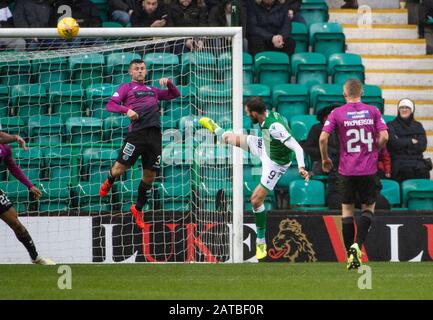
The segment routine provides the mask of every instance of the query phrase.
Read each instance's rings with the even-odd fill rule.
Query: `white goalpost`
[[[243,175],[244,152],[239,148],[232,148],[197,124],[201,116],[213,117],[223,127],[239,133],[243,131],[243,96],[242,31],[241,27],[212,28],[82,28],[74,42],[60,39],[56,29],[0,29],[0,38],[39,39],[34,50],[20,51],[0,50],[0,123],[2,131],[23,136],[31,148],[27,152],[11,144],[12,154],[20,168],[44,194],[39,201],[34,201],[23,186],[4,168],[0,168],[0,187],[12,201],[42,255],[51,257],[59,263],[182,262],[243,263],[243,218],[244,214]],[[98,192],[116,158],[127,132],[129,119],[126,115],[110,114],[104,107],[120,85],[131,81],[126,69],[132,59],[144,59],[148,70],[147,85],[158,86],[160,77],[170,77],[182,95],[173,101],[160,101],[162,141],[161,170],[153,186],[151,199],[144,209],[145,228],[138,228],[128,208],[136,199],[142,171],[140,158],[116,183],[109,197],[100,198]],[[30,263],[27,252],[3,222],[0,226],[0,263]],[[190,49],[185,44],[190,39],[204,47]]]

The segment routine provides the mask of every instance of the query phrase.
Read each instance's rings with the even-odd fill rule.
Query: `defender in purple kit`
[[[131,206],[131,210],[139,227],[144,228],[142,208],[147,203],[156,174],[160,167],[162,146],[162,137],[160,119],[160,113],[158,103],[161,100],[171,100],[176,98],[180,95],[179,91],[169,78],[161,78],[159,82],[161,86],[166,86],[167,90],[150,87],[145,84],[145,78],[147,73],[146,66],[143,60],[136,59],[130,62],[128,71],[132,78],[132,82],[123,84],[116,90],[106,107],[109,112],[125,114],[130,118],[131,122],[129,126],[129,131],[125,139],[117,160],[109,172],[108,177],[100,187],[100,197],[106,196],[117,178],[121,176],[127,169],[134,165],[138,158],[141,156],[143,171],[143,175],[138,190],[138,195],[137,202]]]
[[[20,221],[17,213],[12,203],[4,192],[0,188],[0,217],[14,232],[17,238],[24,246],[27,250],[34,264],[47,265],[56,265],[53,260],[39,256],[35,245],[28,231]],[[34,199],[39,199],[42,195],[41,191],[32,184],[13,159],[11,149],[8,143],[17,141],[21,147],[26,150],[28,149],[24,140],[19,135],[10,135],[0,131],[0,163],[4,163],[13,176],[28,188],[29,192],[33,195]]]
[[[324,172],[329,172],[333,166],[328,156],[328,139],[333,130],[336,130],[339,138],[340,148],[339,174],[338,185],[343,196],[342,213],[342,228],[344,241],[348,256],[348,269],[358,269],[361,264],[361,248],[366,238],[372,223],[376,200],[381,188],[380,181],[376,175],[377,171],[379,151],[388,141],[387,127],[380,112],[376,107],[364,104],[360,101],[363,91],[362,83],[358,80],[353,79],[346,82],[344,86],[344,94],[347,104],[333,110],[324,124],[320,138],[320,146],[322,162],[322,168]],[[357,226],[357,235],[355,243],[353,243],[355,237],[354,216],[356,192],[360,196],[362,213]]]

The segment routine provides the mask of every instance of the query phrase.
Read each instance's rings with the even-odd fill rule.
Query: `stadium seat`
[[[128,117],[122,116],[112,116],[104,119],[103,129],[104,135],[104,142],[111,143],[109,144],[121,146],[123,140],[128,132],[128,128],[130,121]]]
[[[11,59],[11,61],[4,62],[0,62],[0,84],[8,86],[21,85],[30,83],[31,73],[31,64],[27,57],[22,59],[17,60],[16,58]],[[8,54],[17,55],[17,52],[8,53],[0,52],[1,55]]]
[[[388,123],[392,121],[396,118],[396,116],[390,115],[383,115],[383,118],[386,123]]]
[[[384,111],[384,105],[385,103],[383,98],[382,97],[382,91],[380,87],[375,85],[364,85],[364,93],[362,97],[362,102],[363,102],[370,105],[376,106],[381,112],[382,114]]]
[[[59,213],[62,212],[66,212],[69,210],[70,198],[71,198],[69,186],[64,184],[59,181],[43,181],[38,186],[43,193],[43,195],[39,201],[39,212],[47,212],[51,213],[55,212]]]
[[[45,86],[37,84],[31,84],[29,85],[17,85],[12,87],[11,92],[11,99],[12,105],[14,109],[14,114],[22,118],[25,123],[27,123],[28,119],[31,115],[38,114],[48,114],[48,99]]]
[[[84,150],[82,157],[82,168],[80,177],[80,181],[88,181],[92,183],[101,185],[106,178],[111,168],[118,156],[118,151],[114,149],[102,148],[88,148]]]
[[[177,182],[174,183],[170,182],[163,182],[161,185],[161,198],[162,206],[163,210],[168,211],[177,211],[186,212],[190,210],[190,193],[191,189],[189,184],[184,184]]]
[[[249,53],[243,52],[243,85],[253,83],[254,77],[254,70],[253,59],[251,55]]]
[[[253,124],[251,120],[248,116],[244,115],[243,118],[243,129],[248,130],[252,128],[253,126]]]
[[[29,134],[30,142],[39,144],[58,145],[62,143],[62,139],[64,134],[64,124],[61,118],[62,117],[54,116],[34,115],[29,118],[28,125],[28,130]]]
[[[430,211],[433,210],[433,181],[426,179],[411,179],[402,182],[402,197],[403,199],[402,204],[410,210],[426,210]]]
[[[308,30],[305,24],[296,22],[292,22],[291,36],[296,42],[296,44],[295,53],[299,53],[308,52],[309,50],[309,43]]]
[[[142,177],[137,177],[135,178],[122,180],[118,181],[118,192],[115,193],[116,201],[120,206],[119,210],[123,213],[127,213],[130,214],[130,209],[131,205],[137,201],[137,191]],[[161,188],[160,183],[153,183],[152,194],[149,198],[148,203],[143,207],[144,211],[152,210],[156,210],[160,208],[161,204]]]
[[[106,61],[105,75],[111,78],[111,84],[115,85],[119,85],[123,83],[131,81],[131,77],[128,73],[129,65],[132,60],[137,59],[141,59],[141,56],[139,54],[130,52],[123,52],[119,53],[112,53],[107,56]],[[109,22],[112,23],[118,23],[116,22]]]
[[[341,25],[338,23],[313,23],[310,27],[310,44],[312,47],[312,51],[315,52],[322,53],[327,58],[331,55],[335,53],[345,53],[345,36],[342,29]]]
[[[232,105],[232,92],[230,87],[228,86],[217,84],[219,85],[213,85],[203,86],[199,88],[198,93],[198,97],[197,108],[201,110],[206,116],[211,117],[216,121],[222,121],[219,119],[224,118],[225,113],[231,115]],[[225,124],[221,123],[220,122],[220,126],[225,127]]]
[[[178,84],[180,81],[180,70],[179,59],[176,55],[169,53],[150,53],[144,55],[144,60],[148,69],[147,79],[151,80],[150,84],[156,87],[160,87],[159,80],[164,77],[168,77],[172,80],[174,84]]]
[[[298,115],[291,118],[290,123],[290,127],[293,134],[293,136],[297,141],[301,141],[306,140],[306,139],[311,128],[311,127],[319,122],[316,117],[317,116],[311,115]]]
[[[340,104],[342,105],[346,103],[345,99],[343,95],[343,85],[333,84],[324,84],[320,85],[313,86],[310,90],[310,107],[313,108],[313,112],[316,113],[323,108],[332,104]]]
[[[281,84],[273,87],[272,92],[272,104],[278,113],[279,113],[290,121],[293,116],[298,115],[307,114],[309,109],[309,97],[308,90],[307,86],[303,85],[295,84]]]
[[[330,56],[328,60],[328,72],[332,79],[332,83],[339,84],[344,84],[347,80],[352,79],[357,79],[364,83],[365,79],[365,69],[362,63],[361,56],[356,54],[346,53],[335,53]]]
[[[77,185],[72,187],[72,196],[73,203],[77,205],[77,208],[74,204],[72,208],[76,210],[80,212],[90,213],[91,212],[100,214],[106,212],[111,212],[113,208],[110,202],[111,195],[103,198],[99,197],[99,191],[100,185],[95,183],[87,182],[81,182]],[[112,193],[115,194],[118,186],[118,184],[115,184],[112,189]]]
[[[325,0],[303,0],[301,6],[300,12],[306,21],[308,25],[317,22],[327,22],[329,18],[328,10],[328,6]]]
[[[288,169],[284,175],[280,178],[276,186],[276,188],[286,190],[288,190],[290,186],[290,183],[296,180],[300,179],[299,171],[296,164],[292,163],[292,164]]]
[[[47,86],[48,90],[52,84],[61,82],[69,80],[68,62],[66,57],[55,57],[47,59],[40,59],[32,60],[32,71],[34,78],[34,82],[43,84]]]
[[[6,118],[1,117],[0,119],[1,131],[3,131],[9,134],[14,135],[20,135],[23,139],[27,138],[28,133],[27,126],[25,126],[24,121],[19,117],[4,117]]]
[[[34,183],[45,175],[44,169],[46,168],[45,163],[43,156],[42,150],[36,147],[32,147],[27,150],[21,149],[17,149],[13,155],[15,159],[17,164],[26,176]],[[11,178],[11,175],[8,176]]]
[[[271,91],[269,86],[262,84],[248,84],[243,86],[243,96],[244,104],[246,103],[249,98],[256,97],[261,97],[263,101],[266,105],[268,109],[272,109],[271,100]]]
[[[267,85],[271,87],[278,84],[286,83],[290,83],[290,62],[289,57],[286,53],[280,52],[268,51],[264,51],[259,53],[255,55],[255,60],[254,65],[255,75],[259,83]]]
[[[29,211],[29,205],[31,201],[30,194],[26,186],[21,183],[22,182],[16,181],[10,181],[4,184],[3,184],[1,188],[12,202],[14,207],[18,213],[23,213]]]
[[[319,53],[315,53],[300,53],[292,55],[292,73],[295,78],[295,82],[298,84],[304,84],[309,88],[314,85],[319,84],[323,84],[328,82],[327,64],[325,56]]]
[[[162,101],[161,103],[163,111],[163,116],[166,116],[171,119],[171,123],[177,124],[182,117],[187,116],[193,113],[195,103],[195,99],[196,93],[195,95],[194,87],[186,86],[178,86],[181,95],[177,98],[173,100],[166,101]],[[177,127],[177,125],[171,126],[169,127]]]
[[[184,84],[187,84],[195,86],[204,86],[211,85],[215,83],[218,76],[216,73],[217,67],[217,61],[215,57],[212,53],[206,52],[190,52],[182,54],[181,63],[181,73],[184,79]]]
[[[102,22],[102,27],[105,28],[123,28],[123,25],[118,22],[114,21],[106,21]]]
[[[57,147],[43,148],[43,156],[48,169],[48,173],[47,178],[52,182],[57,184],[66,186],[70,184],[76,184],[78,181],[79,171],[78,173],[79,161],[81,152],[79,148],[76,152],[73,147],[67,146],[61,146]]]
[[[172,117],[168,115],[164,115],[160,117],[161,123],[161,127],[163,130],[170,129],[174,129],[178,127],[178,124],[180,119],[175,119]]]
[[[9,90],[8,86],[4,85],[0,85],[0,118],[7,117],[9,113],[8,103],[9,101]]]
[[[301,210],[321,210],[325,209],[325,189],[324,185],[321,181],[317,180],[311,180],[307,183],[303,180],[298,180],[290,182],[289,193],[289,202],[292,209]]]
[[[87,105],[90,111],[90,115],[95,118],[99,118],[102,119],[107,118],[113,115],[113,113],[107,111],[106,106],[112,96],[117,89],[118,85],[104,83],[102,84],[96,84],[88,86],[86,90],[86,95]]]
[[[101,17],[103,23],[108,21],[111,17],[108,16],[109,10],[108,5],[108,1],[106,0],[91,0],[91,2],[95,4],[98,9],[99,16]]]
[[[244,195],[244,211],[252,211],[252,206],[250,202],[250,199],[255,189],[260,182],[261,176],[261,167],[257,166],[243,165],[244,181],[243,191]],[[266,197],[264,203],[266,210],[272,210],[276,208],[276,202],[275,195],[274,191],[270,191]]]
[[[230,198],[233,193],[233,182],[231,174],[228,167],[208,165],[202,166],[199,169],[199,182],[198,186],[199,198],[199,209],[211,211],[223,211],[232,210],[229,203],[226,202],[221,204],[224,208],[218,206],[216,199],[219,191],[223,189],[227,199]]]
[[[393,180],[385,179],[381,179],[382,188],[380,192],[387,200],[392,208],[395,207],[399,207],[401,203],[400,196],[400,186],[398,182]]]
[[[69,58],[69,68],[72,74],[71,75],[73,83],[78,84],[85,88],[90,85],[103,82],[105,63],[105,59],[103,54],[97,53],[86,53],[88,54],[74,55]]]
[[[90,117],[70,117],[66,122],[66,132],[68,137],[69,143],[76,143],[80,144],[87,143],[100,143],[102,136],[102,127],[103,123],[101,119],[94,118]]]
[[[62,117],[62,120],[65,121],[71,117],[77,117],[82,116],[84,111],[83,109],[84,91],[80,85],[74,84],[60,83],[56,83],[58,84],[51,85],[49,89],[49,103],[51,107],[51,113],[58,116]]]

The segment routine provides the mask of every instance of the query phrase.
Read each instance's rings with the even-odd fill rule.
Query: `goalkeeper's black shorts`
[[[4,192],[4,191],[0,189],[0,215],[7,211],[12,207],[13,207],[13,203],[12,203]]]
[[[129,167],[133,166],[139,157],[141,156],[142,165],[143,169],[146,169],[154,171],[158,171],[160,167],[162,148],[162,133],[160,128],[152,127],[137,131],[129,132],[119,153],[117,160],[120,163]]]

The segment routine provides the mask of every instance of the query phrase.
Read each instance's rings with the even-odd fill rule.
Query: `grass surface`
[[[0,299],[215,299],[370,299],[433,299],[433,263],[369,263],[372,273],[372,290],[362,290],[358,289],[358,279],[361,275],[354,271],[345,271],[345,264],[331,263],[288,264],[282,263],[261,263],[257,264],[134,264],[114,265],[70,265],[72,269],[72,290],[60,290],[57,285],[59,277],[57,266],[49,267],[30,265],[0,265]]]

